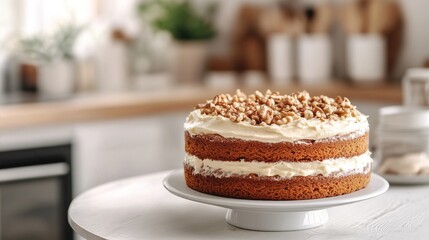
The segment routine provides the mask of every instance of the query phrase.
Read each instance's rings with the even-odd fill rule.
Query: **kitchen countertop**
[[[391,240],[400,239],[427,239],[429,232],[429,185],[391,186],[387,192],[373,199],[328,209],[329,219],[325,225],[317,228],[299,231],[285,232],[267,232],[243,230],[227,224],[225,220],[225,208],[194,202],[177,197],[167,191],[162,185],[162,181],[169,172],[160,172],[154,174],[126,179],[102,185],[86,192],[74,199],[69,209],[69,223],[78,234],[89,240],[109,239],[114,240],[155,239],[295,239],[299,240],[322,239],[387,239]]]
[[[22,103],[18,100],[10,100],[6,97],[0,107],[0,130],[24,127],[29,127],[59,124],[67,124],[81,122],[103,120],[117,118],[134,117],[160,113],[171,111],[189,111],[198,103],[210,98],[219,93],[224,92],[234,93],[233,89],[208,89],[201,86],[194,86],[192,87],[179,87],[166,90],[140,91],[128,91],[112,93],[101,93],[81,94],[68,98],[52,99],[46,100],[38,98]],[[401,102],[401,90],[400,86],[384,86],[360,88],[342,84],[331,84],[327,86],[309,86],[289,85],[281,87],[265,86],[258,87],[258,89],[264,90],[269,88],[273,90],[288,93],[305,89],[313,95],[324,94],[330,96],[340,95],[349,97],[353,100],[357,100],[379,102],[388,102],[393,104],[397,104]],[[256,90],[254,89],[242,89],[247,92]]]

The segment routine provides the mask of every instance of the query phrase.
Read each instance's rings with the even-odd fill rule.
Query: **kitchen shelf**
[[[187,87],[178,87],[165,90],[143,91],[128,91],[113,93],[95,93],[83,95],[77,95],[70,98],[44,102],[19,103],[4,105],[0,105],[0,129],[9,129],[23,127],[30,127],[59,124],[69,124],[81,122],[96,121],[119,118],[134,117],[143,116],[175,111],[190,111],[195,105],[213,97],[215,95],[222,92],[233,93],[236,89],[211,89],[201,86],[189,86]],[[258,87],[257,89],[264,91],[267,89],[284,93],[289,93],[299,91],[305,89],[313,95],[318,95],[322,94],[330,96],[342,95],[354,100],[382,103],[400,104],[402,97],[401,87],[397,85],[386,85],[367,87],[360,87],[344,84],[332,83],[332,84],[320,86],[303,86],[294,84],[278,87],[267,85]],[[241,89],[246,92],[254,91],[256,88],[248,88],[242,87]]]

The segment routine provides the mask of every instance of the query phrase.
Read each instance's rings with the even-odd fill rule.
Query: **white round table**
[[[407,186],[393,186],[384,194],[376,198],[361,202],[329,209],[329,221],[323,226],[318,228],[300,231],[286,232],[261,232],[245,230],[234,227],[226,223],[225,218],[226,209],[219,207],[194,202],[177,197],[168,192],[162,185],[162,181],[171,171],[167,171],[113,182],[95,188],[86,192],[74,199],[69,209],[69,223],[77,234],[89,240],[107,239],[112,240],[171,239],[339,239],[425,239],[429,232],[429,185]]]

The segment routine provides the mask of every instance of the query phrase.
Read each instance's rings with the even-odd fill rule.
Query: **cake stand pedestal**
[[[254,211],[234,209],[227,209],[226,221],[230,224],[240,228],[252,230],[265,231],[287,231],[308,229],[320,226],[328,221],[328,213],[326,209],[309,211],[287,212],[270,212]]]
[[[264,231],[288,231],[308,229],[320,226],[328,221],[328,215],[327,208],[348,204],[369,199],[377,196],[387,191],[389,185],[387,181],[376,174],[372,174],[370,182],[366,188],[352,193],[340,196],[319,199],[303,200],[276,201],[258,200],[252,200],[228,198],[210,195],[198,192],[187,187],[184,178],[183,170],[178,170],[173,172],[164,179],[163,183],[165,188],[173,194],[186,199],[227,208],[226,219],[228,223],[237,227],[251,230]]]

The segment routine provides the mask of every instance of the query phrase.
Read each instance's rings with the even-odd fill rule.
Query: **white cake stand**
[[[163,184],[166,189],[175,195],[189,200],[218,206],[227,208],[226,221],[230,224],[240,228],[262,231],[285,231],[300,230],[312,228],[322,225],[328,221],[328,217],[327,208],[348,204],[369,199],[377,196],[387,191],[389,185],[387,181],[378,175],[373,174],[369,185],[364,189],[345,195],[320,199],[308,200],[275,201],[259,200],[249,200],[220,197],[206,194],[198,192],[187,187],[185,182],[183,170],[176,170],[170,174],[164,179]]]

